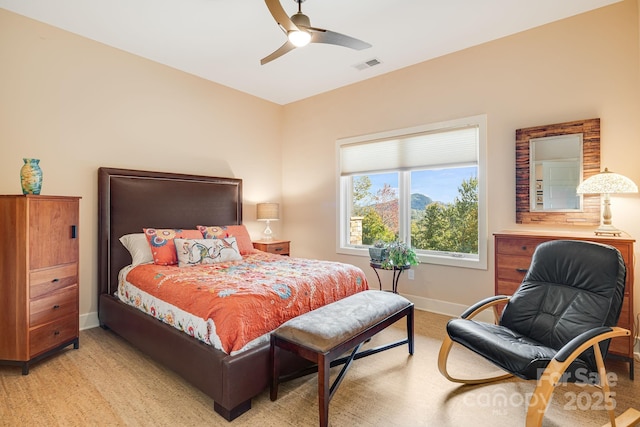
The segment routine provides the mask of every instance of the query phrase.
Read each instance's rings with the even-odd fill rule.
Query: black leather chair
[[[450,320],[447,325],[447,335],[441,347],[438,360],[439,371],[449,380],[466,384],[477,384],[506,378],[514,375],[526,380],[537,380],[537,386],[531,398],[527,414],[526,426],[540,426],[551,394],[559,382],[587,382],[600,386],[606,400],[611,398],[609,386],[603,360],[606,355],[611,337],[630,336],[630,331],[615,326],[620,314],[625,284],[626,271],[622,256],[615,247],[583,241],[558,240],[540,244],[534,253],[530,267],[514,296],[494,296],[479,302],[468,309],[459,318]],[[447,358],[454,342],[466,347],[499,367],[507,373],[485,378],[456,379],[447,372]],[[482,311],[492,307],[497,317],[497,308],[503,304],[504,310],[496,323],[485,323],[472,318]],[[611,408],[610,417],[612,425],[622,425],[622,419],[640,417],[640,412],[631,409],[620,416],[618,424]]]

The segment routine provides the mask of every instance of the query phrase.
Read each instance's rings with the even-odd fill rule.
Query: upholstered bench
[[[384,291],[369,290],[355,294],[294,318],[284,323],[272,333],[270,353],[272,376],[270,395],[272,402],[277,399],[278,385],[281,380],[277,349],[285,349],[317,364],[320,426],[327,426],[329,403],[352,361],[376,353],[405,344],[408,345],[409,354],[413,354],[414,348],[413,315],[415,310],[412,302],[397,294]],[[361,345],[374,335],[404,317],[407,317],[407,339],[402,340],[360,352]],[[330,366],[344,365],[331,386],[330,384]],[[341,357],[348,351],[352,351],[348,357]]]

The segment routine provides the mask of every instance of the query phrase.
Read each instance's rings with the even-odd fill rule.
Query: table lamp
[[[263,240],[272,240],[272,231],[270,227],[270,221],[275,221],[279,220],[279,205],[276,203],[257,203],[257,221],[266,221],[266,227],[263,232]]]
[[[622,232],[612,225],[612,217],[610,205],[610,194],[629,193],[637,193],[638,189],[635,183],[627,177],[609,171],[606,167],[604,171],[585,180],[577,187],[577,194],[602,194],[604,207],[602,222],[599,228],[595,230],[595,235],[605,235],[620,236]]]

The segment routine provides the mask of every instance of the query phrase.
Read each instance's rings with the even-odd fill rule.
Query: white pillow
[[[179,267],[184,267],[205,264],[211,264],[221,262],[242,260],[235,236],[222,239],[186,239],[174,238]]]
[[[153,256],[146,237],[144,233],[136,233],[134,234],[128,234],[119,238],[120,241],[129,252],[132,259],[132,265],[135,266],[142,264],[153,262]]]

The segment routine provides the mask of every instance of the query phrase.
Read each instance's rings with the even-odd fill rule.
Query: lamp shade
[[[627,193],[637,193],[638,189],[635,183],[626,177],[609,171],[606,167],[604,171],[585,180],[579,185],[576,191],[579,194],[602,194],[604,207],[601,226],[595,230],[595,235],[607,235],[620,236],[622,232],[612,225],[612,215],[610,205],[610,194]]]
[[[638,191],[637,185],[630,179],[622,175],[608,171],[605,167],[605,171],[591,177],[582,182],[577,189],[577,194],[607,194],[630,193],[637,193]]]
[[[257,220],[266,221],[274,221],[279,219],[279,204],[275,203],[257,203]]]

